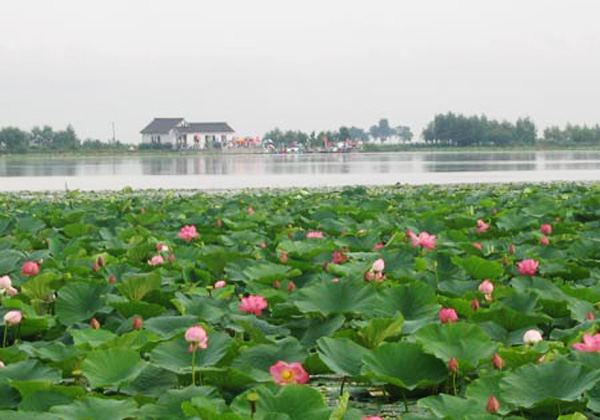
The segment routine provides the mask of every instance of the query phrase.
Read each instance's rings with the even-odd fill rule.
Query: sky
[[[417,135],[436,113],[487,114],[490,118],[515,120],[518,116],[529,116],[542,128],[551,125],[600,123],[600,25],[600,2],[596,0],[247,0],[0,0],[0,127],[16,126],[26,130],[38,124],[62,128],[71,123],[81,138],[110,139],[114,121],[119,141],[138,144],[141,129],[155,117],[182,117],[191,122],[227,121],[241,136],[260,136],[273,127],[308,131],[334,129],[346,124],[366,128],[387,117],[392,125],[409,125]]]

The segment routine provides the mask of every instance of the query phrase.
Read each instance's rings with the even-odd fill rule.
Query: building
[[[173,147],[185,149],[190,148],[201,149],[211,147],[215,147],[220,148],[230,144],[234,141],[235,132],[226,122],[194,123],[187,123],[184,118],[155,118],[152,122],[145,127],[141,132],[142,136],[142,144],[171,144]]]

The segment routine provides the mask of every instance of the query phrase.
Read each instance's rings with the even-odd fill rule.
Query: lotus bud
[[[116,278],[115,274],[113,274],[111,273],[108,279],[108,283],[113,284],[117,283],[116,282]]]
[[[277,280],[274,280],[273,283],[273,287],[276,289],[281,289],[281,282]]]
[[[136,317],[133,319],[133,323],[132,325],[134,330],[138,330],[142,329],[143,323],[143,321],[141,317]]]
[[[480,284],[478,288],[479,291],[484,294],[488,295],[494,292],[494,284],[490,281],[486,279],[482,282]]]
[[[90,326],[94,329],[97,330],[101,328],[101,326],[99,322],[96,318],[92,318],[90,322]]]
[[[591,311],[589,312],[588,312],[585,318],[586,320],[590,320],[591,321],[595,320],[595,316],[593,312]]]
[[[99,271],[100,267],[100,265],[96,262],[94,262],[92,266],[92,270],[95,271]]]
[[[540,245],[544,246],[548,246],[549,244],[549,238],[545,236],[541,238],[540,239]]]
[[[516,246],[514,244],[510,244],[508,247],[508,253],[512,255],[514,255],[516,252]]]
[[[279,254],[279,259],[282,264],[286,264],[288,261],[289,260],[287,252],[283,251],[282,250]]]
[[[287,289],[289,292],[293,292],[296,288],[296,286],[294,282],[293,281],[289,281],[287,285]]]
[[[480,304],[477,298],[474,298],[471,302],[470,306],[471,308],[472,309],[476,311],[476,310],[480,309]]]
[[[213,289],[221,289],[225,287],[227,283],[226,282],[225,280],[220,280],[216,282],[215,283],[213,287],[215,288]]]
[[[458,372],[459,368],[459,363],[457,359],[453,357],[453,358],[450,359],[448,363],[448,370],[455,373]]]
[[[542,224],[540,227],[540,231],[545,235],[550,235],[552,232],[552,225],[550,224]]]
[[[486,411],[491,414],[497,413],[498,412],[500,408],[500,404],[497,398],[495,398],[492,394],[487,401],[486,406]]]
[[[215,225],[217,228],[221,228],[223,223],[222,220],[223,219],[218,219],[215,221]]]
[[[372,271],[377,272],[383,272],[385,267],[385,263],[384,259],[380,258],[379,257],[372,265]]]
[[[169,263],[173,264],[175,262],[175,258],[176,259],[174,254],[169,254],[168,259]]]
[[[8,326],[12,326],[20,324],[22,320],[22,314],[20,311],[16,310],[11,310],[4,315],[4,321],[7,327]]]
[[[458,316],[455,310],[451,308],[442,308],[439,312],[438,316],[439,316],[440,321],[443,323],[453,323],[457,321],[458,320]]]
[[[505,364],[504,360],[503,359],[498,353],[494,353],[492,360],[494,367],[498,370],[502,370]]]
[[[535,329],[530,329],[524,333],[523,340],[524,344],[534,344],[539,342],[543,340],[542,334],[537,330]]]

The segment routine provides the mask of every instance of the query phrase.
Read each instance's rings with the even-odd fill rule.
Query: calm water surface
[[[39,158],[0,158],[0,191],[27,190],[62,190],[66,188],[86,190],[114,190],[129,186],[136,188],[189,188],[212,190],[263,187],[312,187],[354,185],[372,185],[442,183],[573,181],[600,181],[600,151],[582,151],[522,152],[429,152],[349,154],[267,155],[208,155],[89,157]]]

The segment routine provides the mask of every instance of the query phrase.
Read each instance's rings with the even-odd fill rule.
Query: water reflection
[[[600,169],[600,152],[589,151],[530,152],[516,151],[512,152],[478,152],[460,153],[450,152],[342,154],[282,155],[201,155],[156,157],[152,156],[136,156],[85,158],[72,157],[64,158],[0,158],[0,177],[91,177],[184,175],[256,176],[287,175],[308,176],[321,176],[345,174],[402,174],[437,173],[513,171]]]

